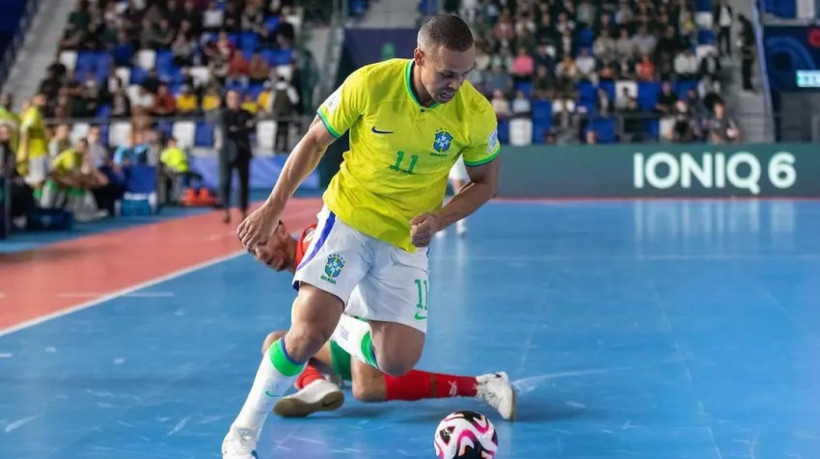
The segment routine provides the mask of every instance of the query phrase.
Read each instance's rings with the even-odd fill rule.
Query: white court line
[[[134,298],[156,298],[173,297],[175,296],[174,292],[162,291],[164,292],[137,292],[122,294],[121,297]],[[57,294],[57,297],[64,298],[95,298],[97,297],[111,294],[113,292],[66,292]]]
[[[33,326],[85,309],[101,304],[110,300],[165,281],[226,261],[247,253],[247,250],[239,250],[228,255],[210,260],[191,266],[170,273],[111,293],[67,309],[62,310],[27,321],[4,329],[0,329],[0,337]]]

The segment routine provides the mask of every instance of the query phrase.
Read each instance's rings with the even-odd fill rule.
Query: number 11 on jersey
[[[405,152],[401,151],[397,151],[397,156],[396,163],[390,167],[390,169],[407,173],[412,174],[416,164],[419,158],[418,155],[411,155],[410,159],[410,163],[407,170],[400,169],[405,156]]]

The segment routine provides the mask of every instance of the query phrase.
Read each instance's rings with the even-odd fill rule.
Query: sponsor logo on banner
[[[696,185],[706,189],[731,188],[747,191],[753,195],[758,195],[761,191],[761,183],[766,181],[774,187],[780,189],[789,189],[795,184],[797,177],[794,154],[784,151],[775,153],[768,162],[761,163],[760,159],[750,152],[740,151],[733,153],[703,153],[699,155],[684,153],[677,155],[667,152],[660,151],[648,154],[633,153],[633,184],[636,189],[650,188],[667,189],[678,187],[688,189]]]

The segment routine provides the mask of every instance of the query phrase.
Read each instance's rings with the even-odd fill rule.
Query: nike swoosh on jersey
[[[382,131],[375,128],[377,127],[373,126],[372,129],[371,129],[373,133],[378,134],[390,134],[394,132],[392,131]]]
[[[420,321],[422,320],[426,320],[427,318],[427,316],[426,315],[422,315],[418,312],[416,312],[414,318],[415,316],[415,319]]]

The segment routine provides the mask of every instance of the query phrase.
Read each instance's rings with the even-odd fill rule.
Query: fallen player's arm
[[[474,167],[467,167],[470,182],[466,185],[454,196],[452,200],[437,212],[438,221],[442,229],[468,216],[494,196],[497,191],[500,158],[496,157],[493,161]]]
[[[326,150],[336,139],[316,116],[313,121],[308,131],[294,148],[287,160],[272,192],[265,204],[280,211],[284,208],[285,204],[293,195],[299,186],[317,166]]]

